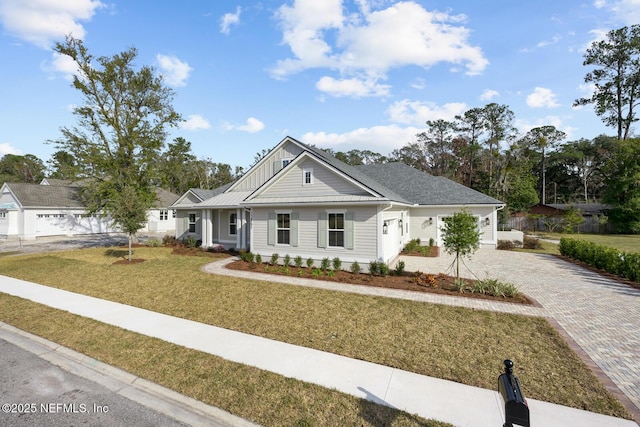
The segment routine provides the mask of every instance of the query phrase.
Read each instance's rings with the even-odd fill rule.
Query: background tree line
[[[632,126],[637,120],[635,109],[640,102],[640,24],[610,31],[604,39],[593,43],[584,56],[584,65],[592,68],[583,79],[594,87],[591,97],[575,99],[575,105],[593,104],[595,113],[609,126],[616,129],[616,137],[601,136],[565,142],[566,134],[550,125],[537,127],[521,135],[515,128],[515,116],[508,106],[494,103],[471,109],[453,119],[427,121],[425,129],[410,143],[385,155],[367,150],[328,151],[344,162],[353,165],[399,161],[431,174],[446,177],[503,201],[508,205],[504,212],[525,210],[537,203],[605,202],[612,206],[611,217],[620,232],[640,232],[640,140],[633,138]],[[131,231],[142,221],[145,210],[153,201],[153,187],[162,187],[181,195],[190,188],[212,189],[233,181],[243,174],[242,168],[195,157],[188,141],[180,137],[165,145],[166,128],[176,126],[181,119],[171,106],[173,94],[151,67],[133,68],[133,62],[138,52],[133,48],[110,57],[93,58],[81,41],[69,37],[65,42],[57,44],[54,50],[76,61],[80,74],[74,77],[73,86],[82,93],[85,103],[73,110],[78,119],[78,127],[61,128],[62,137],[54,142],[58,148],[46,165],[34,155],[5,155],[0,160],[0,180],[7,182],[38,182],[45,176],[70,180],[89,178],[96,184],[87,189],[86,196],[92,211],[105,211],[123,216],[118,222],[122,224],[129,218],[138,218],[124,228]],[[256,154],[254,164],[266,155],[267,149]]]

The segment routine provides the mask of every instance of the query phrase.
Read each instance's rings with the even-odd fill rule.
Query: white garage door
[[[68,219],[66,214],[36,214],[36,236],[47,236],[64,235],[67,233],[68,223]]]

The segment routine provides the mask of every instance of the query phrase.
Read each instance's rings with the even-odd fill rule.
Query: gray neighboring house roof
[[[156,188],[157,199],[153,206],[157,208],[166,208],[171,206],[180,196],[177,195],[167,190],[160,188]]]
[[[43,185],[27,183],[5,183],[9,188],[19,201],[23,207],[64,208],[84,208],[84,204],[81,201],[79,194],[79,187],[51,185]]]
[[[444,177],[430,175],[405,164],[404,163],[389,163],[355,166],[357,170],[374,180],[394,189],[398,193],[412,204],[425,205],[503,205],[503,202]]]
[[[27,183],[5,183],[9,188],[23,207],[38,208],[86,208],[81,200],[80,193],[81,186],[53,185],[46,185]],[[158,201],[153,205],[158,208],[166,208],[172,205],[180,196],[163,189],[157,188],[156,190]]]

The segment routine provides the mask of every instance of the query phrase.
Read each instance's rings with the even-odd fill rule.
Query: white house
[[[39,184],[15,183],[4,183],[0,189],[0,238],[10,238],[31,239],[47,236],[91,234],[117,232],[118,230],[112,227],[109,220],[96,215],[89,215],[79,196],[79,191],[82,184],[72,184],[63,180],[45,179]],[[157,189],[157,202],[155,207],[149,211],[148,222],[141,231],[151,231],[164,232],[173,234],[175,230],[175,212],[168,207],[179,197],[165,190]]]
[[[478,218],[482,246],[495,247],[497,243],[497,211],[505,206],[502,202],[445,178],[432,176],[400,163],[390,163],[353,167],[322,151],[287,136],[244,175],[235,182],[215,190],[189,190],[171,206],[177,211],[176,236],[180,240],[192,235],[206,247],[217,245],[249,250],[267,259],[274,253],[317,259],[338,257],[344,262],[392,261],[410,239],[419,238],[425,245],[431,238],[440,246],[442,219],[465,207]]]

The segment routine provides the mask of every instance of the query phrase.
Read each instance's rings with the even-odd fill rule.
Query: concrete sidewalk
[[[333,389],[425,417],[448,422],[458,426],[499,426],[503,424],[502,402],[496,391],[477,388],[337,355],[199,323],[146,310],[6,277],[0,275],[0,291],[109,324],[222,357],[226,359]],[[586,427],[638,427],[635,422],[529,399],[532,426],[549,427],[561,425],[578,425]]]

